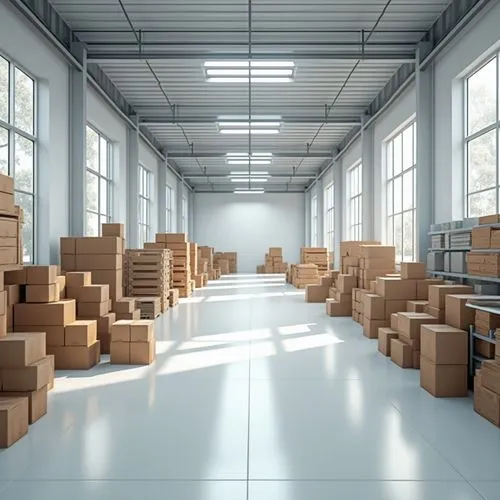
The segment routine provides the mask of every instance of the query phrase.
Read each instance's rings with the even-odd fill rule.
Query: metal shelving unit
[[[452,252],[456,251],[465,252],[470,251],[473,249],[470,247],[457,247],[455,248],[428,248],[428,252]]]
[[[466,279],[470,281],[484,281],[494,283],[500,283],[500,278],[496,277],[480,276],[472,276],[468,274],[462,273],[453,273],[441,271],[426,271],[430,274],[437,276],[449,277],[451,278]]]
[[[472,227],[468,228],[460,228],[445,230],[436,231],[432,231],[428,233],[429,236],[445,234],[457,233],[461,233],[472,232]]]

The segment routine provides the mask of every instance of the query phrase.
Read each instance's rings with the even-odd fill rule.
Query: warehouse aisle
[[[377,352],[375,342],[363,338],[360,327],[348,318],[327,318],[322,304],[304,304],[303,293],[284,284],[281,276],[240,275],[218,281],[164,316],[157,324],[158,358],[151,367],[117,367],[104,363],[89,372],[62,372],[50,397],[49,414],[31,428],[28,436],[0,455],[0,499],[5,500],[31,499],[44,500],[135,500],[140,497],[150,500],[350,500],[366,498],[373,500],[500,499],[498,468],[500,437],[498,430],[473,412],[471,400],[436,400],[419,388],[418,371],[400,369]]]

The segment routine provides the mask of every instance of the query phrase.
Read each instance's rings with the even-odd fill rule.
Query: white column
[[[166,232],[166,195],[167,173],[167,163],[165,159],[158,158],[158,170],[157,189],[158,211],[158,232]]]
[[[138,177],[139,165],[139,130],[128,126],[127,133],[127,150],[128,154],[127,161],[128,179],[127,234],[127,244],[129,248],[137,248],[138,244],[138,232],[139,216],[138,209],[139,181]],[[138,124],[138,118],[136,115],[133,119]]]
[[[342,164],[342,160],[334,162],[333,167],[334,193],[334,205],[335,209],[334,224],[335,235],[334,233],[335,245],[334,250],[335,254],[334,257],[335,269],[340,269],[340,242],[346,239],[344,236],[344,218],[346,213],[345,209],[344,190],[345,186],[343,181]]]
[[[374,187],[374,178],[373,174],[374,170],[374,132],[372,127],[365,128],[364,123],[367,117],[363,116],[362,119],[361,144],[362,150],[362,201],[363,205],[362,216],[362,221],[363,227],[362,234],[364,240],[372,240],[374,233],[374,195],[373,191]]]

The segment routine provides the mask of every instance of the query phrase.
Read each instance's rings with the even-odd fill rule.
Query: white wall
[[[300,262],[300,249],[304,244],[305,223],[304,208],[305,194],[286,194],[241,195],[229,194],[194,194],[194,239],[198,244],[212,246],[218,251],[236,251],[238,255],[238,272],[254,273],[257,265],[263,264],[265,255],[270,247],[282,247],[285,260],[290,263]]]

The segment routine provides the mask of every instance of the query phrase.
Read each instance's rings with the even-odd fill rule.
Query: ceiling
[[[266,191],[301,191],[329,163],[336,148],[349,131],[358,126],[366,109],[400,66],[414,58],[415,46],[451,2],[445,0],[251,0],[251,38],[249,34],[249,0],[51,0],[52,4],[81,40],[87,44],[89,61],[98,64],[137,112],[142,123],[164,148],[171,162],[197,191],[230,191],[234,187],[227,175],[236,168],[226,164],[225,154],[229,152],[249,152],[249,135],[221,135],[215,122],[220,115],[249,115],[249,102],[253,115],[280,116],[283,123],[279,135],[251,135],[251,152],[270,152],[274,154],[273,163],[265,168],[271,176],[266,184]],[[249,96],[249,83],[214,83],[205,81],[203,65],[206,60],[248,60],[250,38],[252,59],[296,62],[295,80],[289,83],[252,83]]]

